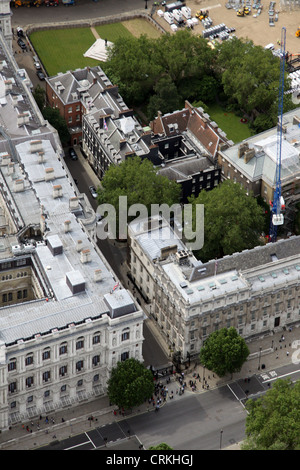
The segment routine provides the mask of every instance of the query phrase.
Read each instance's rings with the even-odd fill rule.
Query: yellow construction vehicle
[[[201,10],[197,12],[195,16],[197,18],[201,21],[202,20],[208,17],[209,13],[208,11],[203,11]]]
[[[237,12],[237,16],[242,17],[246,15],[249,15],[250,11],[251,10],[247,7],[243,7],[243,8],[238,10]]]
[[[299,27],[295,34],[295,36],[299,38],[300,36],[300,27]]]

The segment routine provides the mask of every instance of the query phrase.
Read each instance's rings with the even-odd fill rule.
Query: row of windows
[[[13,278],[12,274],[7,275],[3,276],[5,275],[2,276],[2,281],[9,280],[13,279]],[[23,272],[18,272],[16,276],[17,278],[25,276],[25,277],[29,274],[25,271]]]
[[[25,384],[27,388],[29,388],[35,385],[35,378],[32,374],[32,376],[28,376],[25,380]],[[52,371],[48,370],[42,373],[42,379],[43,383],[45,383],[51,380],[51,372]],[[59,377],[62,377],[67,376],[68,372],[68,365],[64,365],[59,368]],[[11,382],[8,386],[8,390],[11,394],[17,391],[17,381],[13,381],[15,382]],[[76,362],[76,372],[80,372],[84,370],[84,360],[80,360]],[[100,355],[95,355],[92,359],[92,366],[95,367],[100,364]]]
[[[93,378],[93,383],[95,383],[99,382],[100,378],[99,374],[95,374]],[[51,390],[46,390],[44,393],[44,398],[49,398],[51,395]],[[67,385],[65,384],[61,386],[60,391],[61,393],[65,393],[67,390]],[[34,401],[34,397],[35,396],[31,395],[27,398],[27,403],[31,403]],[[81,387],[83,384],[83,380],[81,379],[77,381],[76,386],[77,387]],[[17,407],[17,403],[18,402],[14,401],[10,404],[11,409],[15,408]]]
[[[26,289],[22,289],[24,290],[19,290],[16,292],[11,292],[2,294],[2,303],[10,302],[16,299],[18,300],[25,299],[28,297],[28,290]]]
[[[29,366],[33,364],[34,362],[34,354],[32,353],[28,353],[25,358],[25,366]],[[16,358],[12,358],[8,364],[8,371],[12,371],[17,369],[17,360]],[[60,356],[68,353],[68,346],[67,342],[65,342],[60,345],[59,350],[59,354]],[[51,351],[49,347],[42,352],[42,360],[49,360],[51,357]],[[84,339],[85,338],[81,337],[77,339],[76,344],[76,350],[79,350],[84,348]],[[93,336],[92,340],[92,344],[95,345],[100,343],[100,333],[98,333]]]

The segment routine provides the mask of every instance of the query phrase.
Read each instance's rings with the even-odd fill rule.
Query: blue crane
[[[286,55],[285,51],[286,41],[286,28],[283,26],[281,33],[281,39],[280,46],[281,44],[280,57],[280,79],[279,84],[278,107],[277,137],[277,149],[275,186],[273,198],[273,202],[271,212],[270,232],[269,234],[271,242],[275,242],[277,238],[277,229],[279,225],[283,225],[284,221],[284,217],[282,213],[283,200],[281,194],[281,163],[282,141],[282,132],[283,110],[284,85],[285,67]]]

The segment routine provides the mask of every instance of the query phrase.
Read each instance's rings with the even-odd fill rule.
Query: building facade
[[[106,385],[112,368],[120,361],[133,357],[142,361],[143,325],[144,313],[131,295],[122,285],[98,248],[96,232],[97,217],[86,195],[79,192],[65,163],[63,150],[57,133],[42,116],[31,94],[32,85],[25,71],[19,69],[3,36],[0,32],[1,100],[0,121],[0,247],[0,430],[6,430],[12,424],[68,406],[75,406],[83,400],[89,400],[106,393]]]
[[[164,240],[157,241],[157,229],[153,230],[154,240],[151,236],[151,231],[145,223],[141,233],[141,226],[132,226],[130,234],[131,260],[131,273],[136,273],[135,279],[140,289],[149,288],[148,296],[151,303],[151,313],[158,325],[163,336],[172,352],[179,352],[182,360],[186,361],[190,357],[198,355],[205,339],[213,332],[224,327],[235,327],[239,335],[247,339],[261,335],[268,335],[294,325],[300,325],[300,237],[295,237],[262,246],[203,264],[194,257],[192,253],[182,247],[182,242],[175,233]]]
[[[268,204],[273,201],[274,190],[276,186],[277,134],[277,128],[273,128],[257,135],[249,138],[240,143],[225,149],[220,149],[218,156],[218,162],[221,169],[221,180],[229,179],[243,186],[249,194],[252,193],[255,197],[260,196]],[[286,225],[292,229],[295,210],[295,206],[300,198],[300,186],[299,182],[300,172],[299,155],[300,157],[300,108],[297,108],[283,115],[282,134],[281,165],[281,193],[283,197],[285,205],[285,219]]]

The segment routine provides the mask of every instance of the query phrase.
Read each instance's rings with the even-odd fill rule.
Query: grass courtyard
[[[31,33],[30,39],[36,52],[44,66],[48,75],[51,76],[55,75],[59,72],[64,72],[88,66],[95,66],[102,63],[96,60],[82,56],[93,44],[97,40],[90,28],[86,27],[84,28],[52,29],[53,30],[38,31]],[[103,39],[113,42],[118,38],[130,37],[133,35],[137,36],[144,34],[153,38],[158,37],[159,33],[148,21],[140,19],[135,19],[118,23],[114,23],[106,25],[96,26],[95,29],[98,35]]]
[[[252,135],[251,131],[246,123],[241,122],[241,117],[237,116],[232,112],[227,111],[217,104],[209,105],[208,113],[213,121],[215,121],[218,125],[226,134],[228,139],[233,141],[234,143],[238,143]]]

